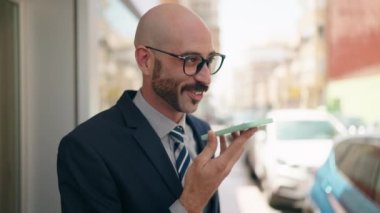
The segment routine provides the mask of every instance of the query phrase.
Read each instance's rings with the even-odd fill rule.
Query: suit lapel
[[[155,167],[162,177],[164,181],[168,187],[175,197],[179,197],[182,191],[182,186],[179,180],[170,160],[159,138],[154,131],[149,125],[141,125],[137,130],[134,136],[136,140],[144,151],[151,162]]]
[[[156,133],[142,114],[133,103],[131,97],[133,98],[137,92],[125,92],[118,102],[117,105],[122,112],[124,117],[124,119],[128,128],[135,128],[134,137],[141,148],[144,152],[151,163],[152,163],[175,198],[179,197],[183,189],[181,184],[174,169],[170,160],[162,144],[160,139]]]

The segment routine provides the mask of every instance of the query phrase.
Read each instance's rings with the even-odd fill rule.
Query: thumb
[[[198,156],[197,158],[201,160],[203,163],[203,161],[207,161],[212,158],[217,148],[217,138],[214,132],[210,130],[208,133],[208,140],[207,144],[203,150]]]

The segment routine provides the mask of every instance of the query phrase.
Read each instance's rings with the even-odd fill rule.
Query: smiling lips
[[[190,97],[191,98],[196,101],[200,101],[203,97],[203,91],[198,91],[192,90],[194,91],[188,91],[188,93]]]
[[[184,93],[192,99],[193,101],[200,102],[203,97],[203,95],[204,91],[189,90],[185,90]]]
[[[207,91],[208,90],[208,86],[202,85],[204,84],[197,83],[194,85],[190,85],[186,86],[183,88],[184,92],[186,92],[190,98],[198,102],[203,98],[203,93]]]

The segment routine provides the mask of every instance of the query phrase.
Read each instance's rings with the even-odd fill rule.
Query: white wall
[[[75,78],[76,74],[75,70],[74,16],[74,6],[75,0],[19,0],[21,12],[21,80],[22,88],[21,101],[22,109],[21,113],[22,127],[21,149],[22,155],[21,163],[22,191],[22,212],[39,213],[51,213],[60,212],[60,208],[56,168],[57,147],[62,136],[74,127],[76,121]]]

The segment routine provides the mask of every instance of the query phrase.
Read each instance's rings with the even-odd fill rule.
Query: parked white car
[[[317,110],[295,109],[278,110],[267,113],[267,118],[272,118],[274,122],[266,126],[265,130],[260,130],[248,145],[247,152],[247,159],[251,170],[260,182],[269,204],[273,206],[281,206],[302,207],[305,199],[312,183],[315,171],[323,164],[333,146],[333,141],[335,137],[347,134],[343,125],[331,115],[326,112]]]

